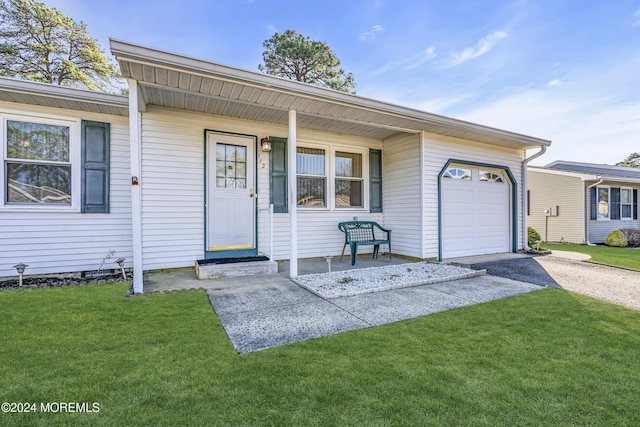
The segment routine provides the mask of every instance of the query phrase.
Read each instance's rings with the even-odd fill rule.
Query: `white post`
[[[288,155],[288,197],[290,224],[290,277],[298,277],[298,257],[297,234],[297,186],[296,173],[297,169],[296,164],[296,150],[297,142],[296,129],[297,125],[296,121],[297,117],[295,110],[289,110],[288,137],[288,146],[289,150]]]
[[[143,288],[142,235],[141,230],[141,177],[140,140],[141,128],[140,124],[141,118],[138,99],[139,93],[136,79],[128,79],[129,95],[129,118],[130,152],[131,191],[132,238],[133,252],[133,270],[132,281],[134,293],[143,293]]]
[[[419,156],[420,168],[419,166],[420,174],[420,220],[421,240],[420,244],[421,248],[421,258],[425,259],[427,257],[425,237],[427,235],[425,227],[426,215],[426,207],[425,203],[426,191],[426,173],[425,169],[426,149],[426,131],[421,131],[419,135],[419,149],[420,153]]]
[[[274,240],[273,242],[274,236],[273,224],[274,205],[270,203],[269,208],[269,255],[270,261],[274,261]]]

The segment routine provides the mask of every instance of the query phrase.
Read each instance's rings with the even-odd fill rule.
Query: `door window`
[[[216,143],[216,188],[224,188],[247,189],[247,147],[220,143]]]

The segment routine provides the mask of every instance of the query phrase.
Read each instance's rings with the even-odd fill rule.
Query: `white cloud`
[[[407,59],[388,63],[377,69],[373,71],[370,75],[373,76],[381,74],[391,70],[400,68],[405,70],[414,68],[427,62],[436,57],[436,49],[434,46],[430,46],[430,47],[421,51]]]
[[[555,80],[551,80],[547,85],[547,86],[552,87],[556,86],[560,86],[562,83],[560,79],[553,79]]]
[[[508,31],[500,30],[492,33],[478,41],[475,47],[468,47],[458,52],[451,52],[446,66],[450,67],[459,65],[470,60],[478,57],[490,51],[496,43],[508,37]]]
[[[640,8],[638,10],[637,9],[633,15],[634,21],[634,26],[640,26]]]
[[[377,35],[380,33],[385,31],[385,30],[384,26],[380,25],[375,25],[371,27],[371,30],[361,34],[359,38],[361,41],[372,40],[376,39]]]

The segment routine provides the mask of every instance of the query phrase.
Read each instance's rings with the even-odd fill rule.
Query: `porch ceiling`
[[[119,41],[111,40],[111,51],[117,57],[123,77],[137,80],[143,102],[152,105],[284,125],[288,124],[288,110],[297,110],[297,126],[303,128],[384,139],[403,133],[418,133],[422,131],[471,140],[508,148],[523,149],[549,145],[549,141],[453,119],[399,106],[258,73],[234,68]]]

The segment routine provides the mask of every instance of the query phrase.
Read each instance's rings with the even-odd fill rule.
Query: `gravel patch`
[[[123,282],[123,275],[119,272],[112,274],[108,274],[97,277],[64,277],[60,276],[42,277],[24,277],[22,286],[19,286],[19,279],[15,278],[0,281],[0,291],[22,289],[43,288],[62,287],[84,285],[107,284]],[[131,275],[127,272],[127,278],[130,279]]]
[[[363,294],[450,281],[480,276],[486,274],[486,270],[477,270],[446,264],[439,264],[427,262],[411,263],[325,273],[302,275],[292,279],[301,286],[321,297],[327,299],[359,295]]]

